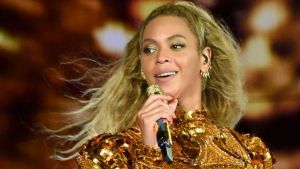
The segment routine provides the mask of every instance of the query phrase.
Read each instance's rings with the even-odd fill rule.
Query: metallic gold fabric
[[[223,127],[219,127],[211,121],[209,113],[205,111],[191,111],[180,113],[175,120],[171,128],[173,143],[173,153],[174,161],[172,164],[168,164],[163,160],[159,149],[156,149],[143,145],[140,131],[137,127],[128,129],[121,133],[115,135],[107,134],[103,134],[96,137],[83,146],[82,150],[77,158],[77,161],[81,169],[116,168],[128,168],[139,169],[154,168],[173,169],[196,168],[207,169],[211,168],[218,169],[236,169],[240,168],[253,169],[271,169],[273,164],[273,159],[268,149],[258,137],[253,137],[247,134],[242,135],[230,129]]]

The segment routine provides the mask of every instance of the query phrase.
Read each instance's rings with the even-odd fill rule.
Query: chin
[[[166,89],[163,88],[164,94],[170,96],[172,96],[174,98],[178,98],[178,90]]]

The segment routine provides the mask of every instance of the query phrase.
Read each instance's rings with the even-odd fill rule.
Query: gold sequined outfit
[[[171,127],[173,146],[172,150],[174,159],[173,163],[169,164],[163,160],[160,150],[152,148],[143,144],[140,131],[137,127],[128,129],[121,133],[115,135],[107,134],[102,134],[96,137],[83,146],[79,156],[76,159],[81,169],[116,168],[121,168],[146,169],[150,168],[161,169],[176,169],[195,168],[208,169],[212,168],[217,169],[236,169],[240,168],[253,169],[268,169],[272,168],[273,160],[268,149],[258,137],[253,137],[247,134],[242,135],[230,129],[223,127],[219,127],[212,122],[209,114],[205,111],[191,111],[182,113],[178,118],[174,119],[174,123]]]

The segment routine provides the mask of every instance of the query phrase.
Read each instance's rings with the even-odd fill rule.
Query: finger
[[[141,114],[151,111],[151,109],[155,109],[154,108],[162,106],[163,107],[166,109],[167,109],[171,108],[169,107],[168,104],[161,100],[156,100],[147,105],[143,107],[139,113]]]
[[[172,110],[167,106],[169,105],[157,105],[147,110],[143,110],[143,111],[144,112],[140,113],[140,117],[142,118],[146,116],[150,116],[154,114],[165,114],[171,116],[172,116]]]
[[[171,124],[173,121],[172,114],[169,112],[172,111],[168,108],[163,107],[161,106],[157,106],[159,107],[155,107],[147,112],[146,112],[142,114],[141,115],[139,120],[143,121],[141,122],[147,125],[148,124],[149,126],[149,123],[153,125],[158,119],[163,118],[167,119]]]
[[[157,124],[157,120],[161,119],[165,119],[167,120],[169,124],[173,124],[173,121],[171,116],[167,115],[160,115],[154,114],[156,115],[147,115],[146,119],[148,120],[142,122],[142,123],[139,125],[144,126],[140,128],[150,129],[152,128],[153,130],[153,127]]]
[[[159,126],[156,122],[153,126],[153,131],[156,133],[158,130]]]
[[[149,96],[147,100],[145,102],[143,106],[143,107],[147,105],[156,100],[166,100],[167,102],[172,100],[173,98],[173,97],[165,95],[153,95]]]

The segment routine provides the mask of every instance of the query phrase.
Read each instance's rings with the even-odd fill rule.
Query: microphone
[[[161,118],[156,121],[159,127],[156,135],[157,137],[158,146],[160,147],[163,157],[168,164],[169,162],[169,164],[173,162],[172,148],[172,144],[171,135],[168,122],[166,119]],[[163,95],[164,93],[162,89],[161,89],[159,85],[150,85],[147,89],[146,91],[148,96],[155,95]]]

